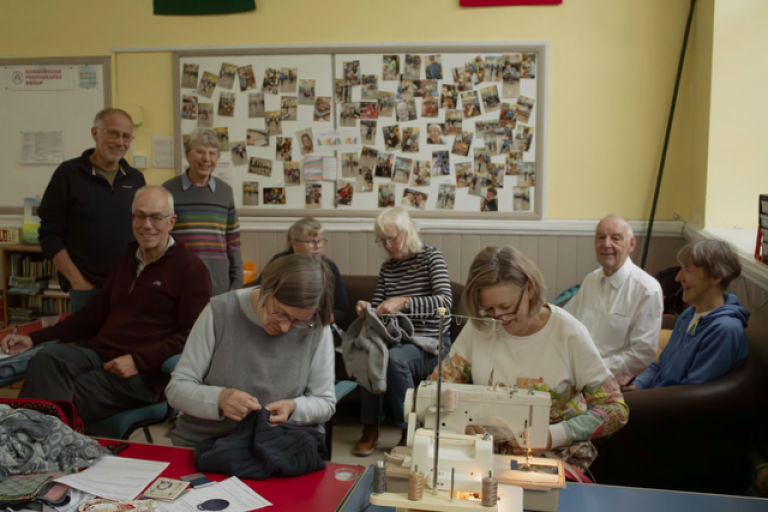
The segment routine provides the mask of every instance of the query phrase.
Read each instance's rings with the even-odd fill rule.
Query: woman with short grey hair
[[[179,176],[167,181],[163,185],[174,197],[178,219],[172,234],[176,240],[183,243],[203,260],[210,273],[213,296],[242,287],[243,273],[240,245],[239,223],[232,188],[223,181],[214,179],[213,175],[220,155],[218,139],[215,130],[208,128],[197,128],[191,132],[185,149],[188,168]]]
[[[229,435],[249,413],[263,408],[271,412],[270,424],[289,423],[300,425],[315,425],[328,421],[335,411],[334,350],[330,326],[333,303],[334,278],[326,264],[306,254],[291,254],[275,260],[264,269],[262,287],[240,290],[213,298],[200,315],[193,327],[166,391],[169,405],[182,411],[170,436],[175,445],[193,447],[209,437]]]

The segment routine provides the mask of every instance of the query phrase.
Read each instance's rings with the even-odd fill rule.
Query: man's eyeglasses
[[[121,138],[129,143],[134,139],[134,135],[130,133],[126,133],[115,130],[110,130],[99,128],[102,132],[106,133],[109,138],[117,140]]]
[[[305,320],[298,320],[292,319],[282,314],[276,313],[276,300],[272,297],[273,306],[272,310],[272,314],[273,318],[281,324],[288,323],[294,328],[301,329],[311,329],[315,323],[314,318]]]
[[[311,247],[316,248],[323,248],[326,244],[328,240],[326,239],[321,239],[317,240],[296,240],[297,242],[304,243]]]
[[[500,322],[505,325],[515,320],[516,320],[523,298],[526,293],[528,280],[527,278],[522,288],[522,292],[518,301],[513,311],[508,313],[493,317],[496,308],[481,309],[478,314],[482,317],[488,317]]]
[[[141,212],[132,214],[132,218],[133,222],[137,223],[142,224],[149,218],[151,222],[155,226],[159,224],[164,220],[172,216],[172,214],[166,215],[152,214],[154,215],[147,215]]]
[[[402,233],[402,231],[401,230],[398,234],[393,237],[386,239],[382,239],[377,236],[375,242],[376,243],[383,246],[388,247],[392,247],[396,245],[397,240]]]

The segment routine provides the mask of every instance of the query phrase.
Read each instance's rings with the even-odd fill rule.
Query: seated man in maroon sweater
[[[5,337],[1,342],[3,353],[15,354],[47,341],[60,340],[42,348],[30,361],[20,398],[73,401],[79,415],[85,422],[103,419],[124,410],[134,409],[162,401],[169,377],[161,372],[161,366],[168,357],[181,353],[190,330],[211,296],[211,284],[208,270],[200,259],[180,243],[176,244],[170,234],[176,220],[172,196],[163,187],[143,187],[137,191],[132,208],[133,232],[138,242],[129,245],[127,255],[112,268],[102,289],[77,313],[56,325],[25,336]]]

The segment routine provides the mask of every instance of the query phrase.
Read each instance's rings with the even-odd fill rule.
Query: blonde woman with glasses
[[[336,264],[322,254],[327,241],[324,237],[323,227],[315,218],[307,217],[296,222],[288,229],[286,250],[272,257],[271,262],[283,256],[295,253],[302,253],[320,259],[328,265],[335,278],[333,317],[333,322],[340,322],[346,315],[346,311],[349,307],[347,291],[338,268]],[[263,277],[259,274],[255,284],[260,285]]]

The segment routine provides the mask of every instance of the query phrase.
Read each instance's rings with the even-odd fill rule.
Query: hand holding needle
[[[11,335],[6,351],[5,350],[6,355],[10,353],[10,349],[11,345],[13,342],[14,338],[18,331],[18,325],[16,325]]]

